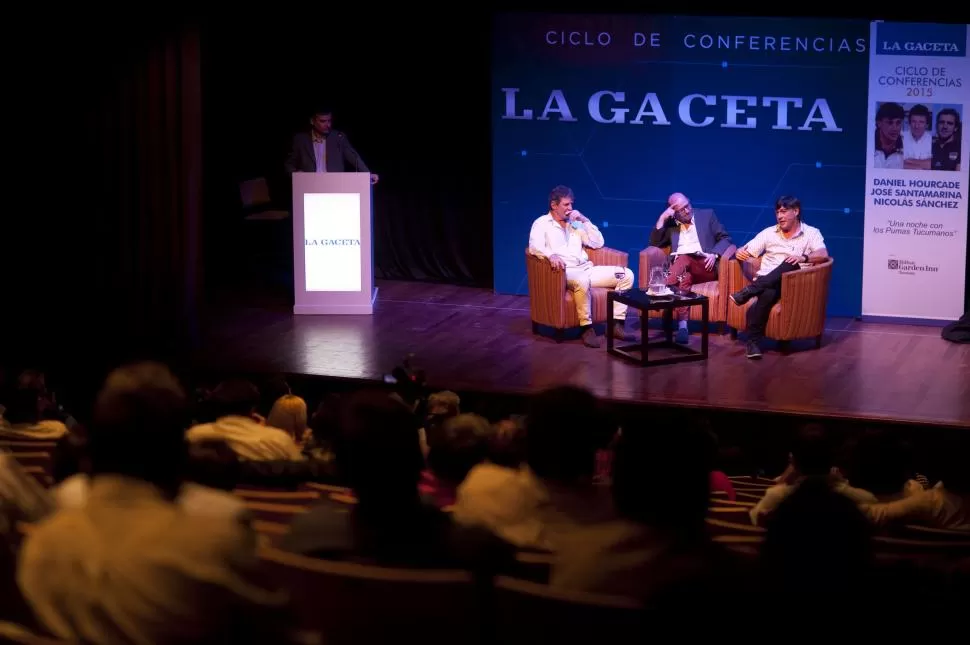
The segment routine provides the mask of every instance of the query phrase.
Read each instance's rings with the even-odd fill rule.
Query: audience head
[[[716,443],[710,432],[698,425],[686,425],[682,427],[625,428],[616,443],[613,461],[613,496],[617,512],[624,517],[653,527],[696,536],[703,534],[710,495],[710,473],[714,463]]]
[[[338,466],[360,501],[359,510],[365,510],[383,506],[385,510],[393,510],[386,507],[417,500],[417,486],[424,463],[419,443],[418,424],[410,408],[386,392],[378,391],[363,391],[351,395],[343,404],[339,418],[339,437],[336,452]]]
[[[92,475],[115,474],[138,478],[157,485],[165,492],[174,495],[177,490],[187,450],[184,436],[188,413],[186,395],[177,379],[163,364],[145,362],[123,366],[110,373],[96,399],[93,415],[93,423],[89,431],[89,454]]]
[[[488,420],[478,415],[468,413],[450,417],[427,434],[430,451],[428,457],[428,466],[433,473],[444,481],[456,484],[461,483],[472,468],[485,460],[488,455],[493,429]]]
[[[513,416],[496,424],[489,452],[489,461],[498,465],[510,468],[519,468],[526,460],[526,423],[523,416]]]
[[[848,597],[859,591],[859,585],[864,584],[871,561],[871,528],[866,518],[851,499],[833,490],[829,479],[824,477],[812,477],[803,481],[778,507],[768,519],[766,538],[760,554],[767,574],[771,579],[771,588],[811,597],[820,593],[831,600],[832,593]]]
[[[435,431],[438,427],[448,419],[460,414],[460,399],[456,393],[449,391],[442,391],[431,394],[428,398],[426,404],[424,427],[428,433]]]
[[[302,441],[304,433],[307,428],[307,404],[301,397],[290,394],[284,394],[273,405],[266,420],[266,424],[271,427],[283,430],[289,434],[298,442]]]
[[[230,416],[237,416],[252,417],[256,411],[259,404],[260,396],[258,389],[250,381],[243,379],[229,379],[219,384],[210,394],[208,403],[211,413],[215,419]]]
[[[834,455],[832,445],[827,433],[821,425],[812,423],[801,427],[794,440],[794,444],[791,451],[792,464],[798,474],[806,477],[813,476],[824,476],[829,474],[834,464]]]
[[[528,465],[538,477],[566,484],[575,484],[592,477],[596,450],[606,445],[615,430],[607,419],[606,411],[602,409],[596,397],[587,390],[572,386],[560,386],[541,392],[532,398],[526,424],[526,452]]]
[[[455,416],[460,414],[460,397],[454,392],[445,390],[433,393],[428,397],[427,408],[428,415],[435,415],[446,418]]]

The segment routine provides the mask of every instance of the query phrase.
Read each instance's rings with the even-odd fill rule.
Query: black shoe
[[[734,293],[729,296],[732,301],[738,306],[742,306],[752,298],[758,296],[758,290],[752,285],[748,285],[739,291]]]
[[[753,340],[747,342],[746,347],[746,358],[755,360],[762,358],[762,352],[758,342]]]
[[[597,348],[601,347],[601,340],[596,334],[594,328],[590,326],[582,333],[582,342],[588,347],[593,348]]]

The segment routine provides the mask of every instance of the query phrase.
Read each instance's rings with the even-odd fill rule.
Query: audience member
[[[429,444],[428,434],[438,429],[448,419],[456,416],[461,413],[459,396],[455,393],[450,391],[442,391],[429,394],[425,407],[426,408],[424,425],[419,430],[419,435],[422,454],[427,458],[430,449]]]
[[[666,612],[673,609],[665,596],[675,592],[679,599],[686,602],[685,592],[689,591],[692,611],[710,611],[738,581],[729,578],[734,568],[726,566],[732,560],[709,540],[705,522],[710,496],[709,477],[714,461],[715,445],[709,434],[699,427],[686,426],[672,432],[641,427],[625,428],[615,448],[612,492],[618,519],[581,528],[560,538],[550,578],[551,585],[575,590],[625,596],[641,600],[649,607],[660,605]]]
[[[489,451],[488,461],[496,465],[512,469],[518,469],[525,464],[526,458],[525,437],[526,433],[524,416],[517,415],[497,422]]]
[[[478,415],[466,413],[448,418],[442,423],[433,426],[429,433],[429,452],[427,456],[427,467],[422,471],[419,491],[434,505],[440,508],[451,507],[455,501],[456,490],[472,468],[486,460],[494,431],[489,421]]]
[[[592,485],[596,450],[605,446],[615,431],[594,395],[580,388],[564,386],[541,392],[532,399],[525,429],[526,467],[516,470],[485,464],[474,467],[459,488],[454,511],[455,519],[463,524],[486,527],[505,540],[520,547],[555,551],[559,539],[580,527],[611,519],[613,515],[607,488]]]
[[[411,409],[387,393],[364,391],[347,400],[340,416],[336,457],[341,476],[353,489],[358,503],[350,505],[327,499],[295,519],[289,533],[281,540],[281,548],[295,552],[324,558],[369,562],[390,566],[421,567],[492,566],[493,558],[511,558],[507,547],[486,533],[455,526],[449,516],[420,498],[418,484],[424,462],[419,445],[417,421]]]
[[[194,643],[281,640],[281,611],[286,596],[260,585],[252,536],[232,520],[219,517],[189,517],[173,501],[179,492],[186,449],[184,429],[188,416],[184,391],[168,369],[152,363],[121,367],[110,374],[96,401],[88,445],[92,480],[86,502],[80,508],[60,509],[35,527],[24,543],[17,577],[22,592],[45,629],[58,638],[94,643]]]
[[[750,518],[753,525],[758,525],[766,515],[770,515],[787,496],[796,489],[799,483],[807,477],[821,477],[830,479],[834,490],[846,496],[857,504],[873,503],[878,500],[868,491],[852,487],[839,475],[833,473],[834,463],[834,452],[831,440],[819,424],[808,424],[800,429],[795,439],[795,444],[791,453],[790,472],[782,482],[768,489],[761,500],[750,510]]]
[[[853,483],[859,485],[875,495],[879,503],[863,504],[862,509],[873,524],[879,527],[895,525],[914,524],[935,528],[964,531],[970,531],[970,510],[962,496],[947,490],[942,480],[927,489],[914,472],[911,447],[888,433],[881,431],[869,431],[854,443],[851,477]]]
[[[799,484],[778,506],[767,520],[767,533],[760,553],[761,588],[766,591],[760,603],[758,624],[767,629],[789,630],[797,624],[800,637],[812,640],[838,632],[843,638],[852,635],[871,637],[883,625],[868,619],[881,606],[892,606],[893,593],[880,594],[876,583],[870,525],[854,500],[834,487],[832,478],[822,475],[802,478]]]
[[[256,410],[259,400],[259,393],[255,386],[244,380],[235,379],[222,382],[211,394],[208,403],[215,421],[192,426],[185,437],[191,442],[213,439],[223,439],[241,459],[256,461],[285,459],[302,460],[303,456],[295,439],[283,430],[266,426],[258,416]]]
[[[0,438],[11,439],[57,440],[68,431],[65,419],[61,418],[55,398],[47,389],[44,374],[34,370],[27,370],[18,377],[16,386],[8,393],[3,416],[0,420]]]
[[[290,394],[284,394],[274,403],[266,420],[266,425],[272,428],[281,429],[293,438],[298,445],[303,446],[309,438],[309,433],[307,414],[307,404],[301,397]]]

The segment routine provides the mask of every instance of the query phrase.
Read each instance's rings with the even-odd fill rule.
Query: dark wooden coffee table
[[[610,291],[607,295],[607,353],[634,362],[642,366],[667,364],[701,360],[706,360],[708,356],[709,316],[709,299],[705,296],[692,293],[661,298],[649,296],[645,290],[631,289],[624,291]],[[701,350],[697,351],[689,346],[680,344],[674,342],[673,311],[679,307],[700,305],[702,309],[701,332]],[[616,344],[613,334],[614,325],[613,306],[617,301],[639,311],[641,319],[641,337],[639,342],[620,345]],[[664,339],[648,341],[647,311],[662,311]],[[651,361],[648,360],[648,349],[660,349],[662,348],[677,350],[678,355],[665,357]]]

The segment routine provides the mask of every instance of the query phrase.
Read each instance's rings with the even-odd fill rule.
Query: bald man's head
[[[685,224],[691,221],[692,210],[689,199],[683,194],[678,192],[671,194],[668,198],[668,205],[674,212],[674,218]]]
[[[684,194],[677,192],[671,194],[668,198],[668,206],[677,208],[681,208],[685,203],[689,202],[688,198]]]

